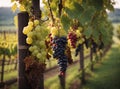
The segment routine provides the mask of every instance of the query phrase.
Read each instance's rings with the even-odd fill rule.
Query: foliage
[[[88,49],[88,47],[93,47],[96,51],[96,49],[99,50],[103,49],[103,46],[105,46],[111,43],[112,42],[111,37],[112,39],[112,32],[113,28],[111,22],[108,21],[108,17],[107,10],[112,11],[114,10],[113,6],[114,2],[111,0],[71,0],[73,1],[67,0],[43,0],[44,5],[44,9],[42,12],[40,9],[35,7],[33,2],[36,2],[33,0],[12,0],[14,4],[13,3],[12,9],[13,11],[17,9],[17,1],[19,3],[20,7],[18,7],[21,11],[27,11],[29,14],[29,19],[28,26],[24,27],[23,32],[26,36],[27,34],[26,43],[31,45],[29,49],[31,53],[31,55],[39,59],[39,62],[44,63],[46,58],[50,59],[50,58],[52,55],[52,53],[54,57],[55,49],[54,51],[53,49],[58,47],[56,46],[61,44],[54,44],[57,42],[53,39],[59,38],[63,36],[67,38],[69,44],[65,45],[65,50],[67,46],[71,48],[72,49],[73,42],[75,50],[79,45],[84,44],[86,44]],[[47,22],[43,17],[47,17],[49,18]],[[74,35],[72,38],[70,34],[70,33],[74,33]],[[55,57],[59,61],[60,61],[58,57],[59,56]],[[64,51],[63,53],[60,54],[64,54]],[[64,60],[64,58],[61,59]],[[46,27],[48,28],[43,28]],[[75,41],[72,40],[74,39]]]
[[[3,37],[3,33],[0,33],[1,36],[0,41],[0,56],[3,55],[5,55],[9,57],[14,56],[16,56],[17,52],[17,48],[16,39],[16,35],[15,35],[11,33],[8,34],[7,32],[4,32],[4,36]],[[11,41],[11,39],[12,39],[12,40]]]
[[[117,35],[117,36],[120,40],[120,25],[118,25],[117,29],[117,33],[116,31]]]

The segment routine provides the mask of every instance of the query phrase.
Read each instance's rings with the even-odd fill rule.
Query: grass
[[[80,74],[79,70],[78,72],[79,66],[79,61],[78,63],[71,67],[70,68],[68,67],[66,74],[66,89],[70,89],[69,88],[73,82]],[[46,89],[60,89],[59,80],[58,78],[58,74],[56,74],[56,75],[50,78],[45,80],[45,85]],[[90,61],[91,60],[87,59],[85,61],[85,67],[87,67],[89,65]]]
[[[5,29],[5,31],[16,30],[17,28],[13,25],[9,25],[11,26],[0,26],[0,30],[4,31]]]
[[[59,81],[58,76],[58,74],[54,75],[56,76],[50,78],[46,80],[45,81],[45,87],[48,89],[60,89]],[[67,76],[66,81],[67,85],[66,83],[66,88],[68,89],[69,86],[72,81],[77,75],[75,74],[78,74],[78,70],[76,69],[78,69],[78,65],[76,66],[71,68],[67,70]],[[69,75],[68,76],[68,74],[69,74]]]
[[[91,72],[91,78],[90,76],[87,80],[87,84],[83,86],[82,89],[120,89],[120,77],[119,79],[120,72],[119,67],[120,69],[120,55],[119,57],[120,51],[120,47],[119,47],[113,46],[115,47],[112,47],[111,51],[109,51],[107,55],[104,57],[103,62],[95,65],[95,69],[94,72]],[[66,81],[66,89],[70,89],[69,88],[73,82],[77,79],[78,79],[79,74],[78,70],[79,68],[79,64],[76,64],[76,65],[70,68],[68,66]],[[55,74],[57,75],[50,77],[52,78],[49,78],[44,81],[45,85],[45,89],[60,89],[59,81],[58,76],[58,74]],[[85,61],[86,65],[89,64],[89,59]],[[17,84],[16,86],[12,86],[11,89],[16,89]],[[80,89],[81,89],[81,88],[77,88]]]
[[[92,72],[92,77],[89,78],[86,85],[82,87],[84,88],[81,89],[120,89],[120,47],[112,47],[111,51],[110,51],[106,57],[104,58],[104,62],[101,63],[103,64],[98,64],[95,66],[95,70],[93,74]]]
[[[8,73],[5,73],[4,76],[4,81],[12,79],[17,77],[18,73],[17,69],[16,71],[12,71]]]

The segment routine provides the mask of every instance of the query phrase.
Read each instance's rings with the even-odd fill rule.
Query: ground
[[[103,59],[101,63],[97,63],[95,66],[95,67],[94,71],[89,73],[90,77],[89,75],[89,78],[87,78],[86,83],[85,85],[80,85],[80,83],[79,79],[75,79],[77,80],[73,83],[71,88],[69,89],[120,89],[120,46],[116,45],[113,45],[109,52],[107,54]]]

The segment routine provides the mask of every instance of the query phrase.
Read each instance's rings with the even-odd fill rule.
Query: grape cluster
[[[104,48],[104,44],[101,40],[99,47],[98,46],[99,50]]]
[[[79,44],[76,49],[75,52],[75,56],[77,56],[81,49],[82,44]]]
[[[58,60],[58,64],[60,68],[60,72],[64,72],[63,73],[66,71],[67,65],[67,56],[65,54],[66,46],[67,42],[67,38],[65,37],[54,37],[52,44],[53,43],[52,49],[53,48],[54,53],[53,54],[53,58],[57,58]]]
[[[76,48],[77,39],[77,35],[73,32],[69,32],[68,37],[68,38],[70,41],[70,45],[74,48]]]
[[[89,39],[90,41],[89,37],[88,40],[86,37],[84,43],[87,49],[89,48]]]
[[[73,61],[70,48],[68,45],[66,48],[66,55],[68,59],[68,63],[71,64],[73,63]]]
[[[92,39],[92,44],[93,52],[96,53],[97,51],[97,47],[98,47],[97,43],[95,43]]]

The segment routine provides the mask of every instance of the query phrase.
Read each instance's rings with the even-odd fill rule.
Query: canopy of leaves
[[[68,31],[71,26],[71,24],[74,19],[78,20],[80,24],[84,29],[83,34],[88,38],[93,37],[93,38],[97,43],[100,39],[100,36],[105,45],[106,44],[109,42],[110,42],[112,35],[112,26],[110,22],[108,21],[107,10],[113,11],[114,10],[113,6],[114,2],[111,0],[62,0],[62,2],[61,4],[59,0],[49,0],[50,2],[50,6],[48,6],[47,0],[43,0],[43,1],[45,5],[44,7],[46,8],[45,11],[48,12],[48,16],[49,18],[53,18],[54,17],[55,20],[58,19],[58,16],[60,16],[59,19],[60,19],[62,26],[66,32],[67,31]],[[30,2],[33,0],[29,0],[29,3],[24,0],[19,0],[19,3],[24,5],[26,9],[27,8],[30,8]],[[61,10],[61,14],[62,12],[61,17],[59,14],[59,9],[63,9]],[[62,7],[60,8],[59,7],[60,3]],[[25,9],[29,12],[31,10]],[[15,0],[11,0],[13,1]],[[51,8],[51,12],[50,10]],[[51,13],[52,15],[50,15]],[[54,16],[52,17],[50,16]]]

